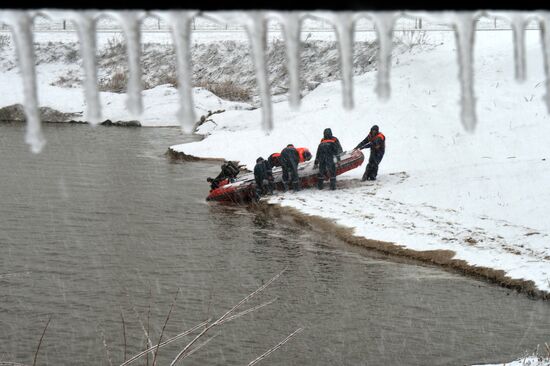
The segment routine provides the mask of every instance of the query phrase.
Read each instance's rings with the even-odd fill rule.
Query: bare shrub
[[[412,29],[410,30],[403,30],[400,34],[396,36],[397,42],[403,45],[410,50],[411,49],[416,46],[426,45],[428,42],[428,38],[426,30],[418,30]]]
[[[213,82],[207,82],[203,81],[196,84],[195,87],[200,87],[204,88],[208,90],[217,96],[223,99],[233,101],[241,101],[245,102],[250,100],[252,96],[250,89],[236,85],[230,81],[225,81],[217,83]]]
[[[56,80],[49,84],[52,86],[56,86],[68,88],[71,88],[80,86],[81,82],[81,81],[79,77],[69,73],[70,74],[58,76],[57,80]]]
[[[75,48],[71,49],[70,49],[65,56],[65,61],[68,63],[75,63],[78,61],[79,57],[79,51]]]
[[[0,34],[0,50],[4,49],[5,48],[10,46],[10,35]]]
[[[99,87],[99,91],[106,91],[118,93],[124,92],[126,90],[128,79],[127,73],[122,70],[117,70],[108,78],[101,81]]]
[[[114,37],[108,39],[106,45],[101,49],[100,53],[100,57],[112,57],[120,55],[124,55],[126,52],[126,43],[124,39],[115,35]]]

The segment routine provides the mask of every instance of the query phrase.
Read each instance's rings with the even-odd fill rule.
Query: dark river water
[[[243,310],[275,298],[271,304],[211,330],[198,343],[215,336],[210,342],[179,364],[194,365],[246,365],[300,327],[304,330],[259,364],[269,365],[457,365],[510,360],[550,339],[550,305],[501,288],[427,266],[389,258],[349,245],[324,234],[316,233],[264,210],[207,203],[204,199],[209,190],[204,178],[217,174],[219,163],[172,161],[164,155],[168,146],[184,141],[178,128],[92,128],[86,125],[45,125],[48,143],[42,153],[34,156],[24,142],[24,125],[0,124],[0,360],[32,364],[46,321],[52,316],[38,353],[37,365],[118,365],[126,358],[139,352],[145,346],[144,328],[149,328],[153,343],[158,340],[170,308],[174,304],[163,334],[164,340],[210,317],[217,318],[284,268],[283,276],[244,306]],[[159,350],[158,365],[167,365],[191,338],[187,337]],[[145,358],[134,364],[145,365]]]

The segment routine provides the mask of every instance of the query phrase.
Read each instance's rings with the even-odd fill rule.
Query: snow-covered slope
[[[171,147],[175,150],[202,157],[221,157],[240,161],[251,168],[259,155],[265,157],[290,143],[315,150],[324,128],[330,127],[346,149],[351,149],[366,136],[372,124],[378,124],[387,138],[386,155],[381,163],[378,181],[359,184],[340,184],[341,189],[335,192],[309,190],[277,196],[269,201],[297,208],[303,212],[323,216],[354,229],[356,234],[372,239],[394,242],[415,250],[449,249],[456,253],[455,258],[466,260],[469,264],[503,270],[513,278],[533,281],[540,290],[550,291],[550,198],[550,119],[542,101],[544,76],[539,35],[537,31],[528,31],[526,37],[528,78],[522,85],[514,81],[512,33],[508,31],[476,32],[475,63],[478,127],[474,134],[465,133],[460,122],[458,71],[453,33],[442,33],[441,44],[434,49],[415,48],[409,53],[394,57],[391,75],[393,97],[386,103],[379,102],[374,92],[376,72],[355,78],[355,110],[343,111],[340,81],[323,84],[304,98],[300,111],[291,111],[285,102],[274,105],[275,130],[267,136],[260,128],[261,111],[232,111],[215,117],[218,126],[205,126],[211,135],[203,141]],[[360,178],[364,167],[345,174],[340,180]]]

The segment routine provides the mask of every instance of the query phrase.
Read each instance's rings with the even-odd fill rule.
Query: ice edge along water
[[[318,15],[314,12],[237,11],[200,13],[196,11],[108,11],[100,12],[54,11],[42,10],[41,14],[51,19],[73,13],[72,19],[77,25],[85,74],[84,91],[87,106],[87,118],[93,125],[101,120],[101,108],[97,86],[97,73],[95,31],[95,22],[99,16],[105,15],[113,17],[119,21],[126,37],[129,63],[128,99],[127,106],[133,117],[139,118],[143,110],[141,94],[140,43],[140,23],[148,14],[165,19],[170,26],[176,51],[180,101],[178,116],[183,132],[191,133],[195,120],[194,104],[192,94],[192,72],[190,51],[191,39],[191,21],[196,16],[204,16],[221,23],[235,23],[243,26],[248,34],[252,51],[262,108],[262,126],[267,133],[274,127],[266,55],[266,24],[271,17],[280,21],[284,30],[290,86],[290,105],[297,108],[300,103],[299,59],[300,49],[300,22],[307,17],[324,18],[333,25],[338,38],[342,70],[343,104],[346,109],[353,108],[353,29],[355,18],[353,12],[336,12]],[[550,114],[550,15],[547,11],[528,14],[521,12],[504,12],[496,13],[480,12],[449,12],[441,13],[415,12],[408,15],[454,26],[459,67],[461,120],[466,131],[473,132],[477,124],[475,106],[473,58],[473,48],[475,37],[475,23],[480,16],[501,17],[510,22],[514,36],[515,76],[518,83],[525,79],[524,29],[530,15],[540,22],[546,82],[545,103]],[[0,11],[0,20],[10,26],[15,41],[24,88],[24,108],[27,121],[26,141],[35,153],[41,152],[45,142],[41,128],[36,81],[33,46],[32,21],[38,11],[11,11]],[[408,16],[400,12],[367,12],[361,14],[371,19],[375,25],[380,48],[376,92],[381,101],[390,97],[390,77],[393,22],[400,16]]]

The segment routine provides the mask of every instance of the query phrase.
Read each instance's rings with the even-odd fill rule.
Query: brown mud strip
[[[291,215],[295,223],[310,230],[332,235],[345,242],[379,252],[386,255],[402,258],[437,266],[446,270],[465,275],[523,293],[532,298],[537,299],[550,300],[550,293],[537,289],[533,281],[529,280],[514,279],[507,276],[503,270],[496,270],[491,268],[472,265],[463,260],[453,259],[456,253],[449,250],[438,250],[420,251],[409,249],[395,243],[369,239],[364,237],[356,236],[353,229],[337,224],[331,219],[305,214],[294,208],[286,207],[276,204],[271,204],[260,202],[250,206],[255,210],[262,211],[271,217],[282,218]],[[169,148],[166,154],[174,159],[186,161],[224,161],[224,159],[216,158],[200,158],[180,152],[175,151]]]
[[[222,162],[226,160],[222,158],[201,158],[191,155],[186,154],[183,152],[176,151],[170,148],[169,147],[165,155],[171,158],[172,159],[182,161],[220,161]]]
[[[506,288],[515,290],[536,299],[550,300],[550,294],[537,289],[533,281],[527,280],[513,279],[506,275],[504,271],[490,268],[472,265],[463,260],[453,259],[456,253],[449,250],[439,250],[419,251],[406,248],[399,244],[369,239],[354,235],[353,229],[337,224],[330,219],[305,214],[294,208],[281,206],[277,204],[261,203],[257,205],[259,210],[264,210],[276,217],[290,214],[296,223],[311,230],[331,234],[343,241],[388,255],[410,259],[437,266],[441,268],[496,284]]]

